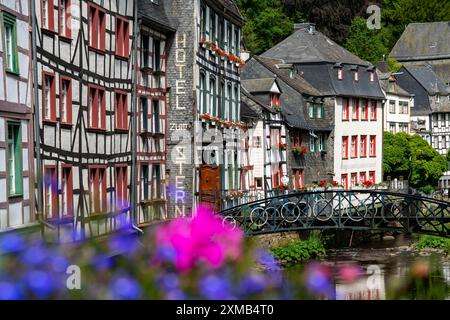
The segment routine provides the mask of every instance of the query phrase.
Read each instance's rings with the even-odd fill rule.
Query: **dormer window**
[[[375,80],[375,72],[374,71],[370,71],[370,82],[374,82]]]
[[[338,80],[343,80],[343,69],[344,68],[340,67],[338,69]]]
[[[436,103],[440,103],[440,97],[438,93],[436,96]]]
[[[272,94],[271,97],[271,106],[274,107],[281,107],[281,98],[280,94]]]
[[[354,73],[354,81],[358,82],[359,80],[359,74],[358,70],[355,70]]]
[[[290,78],[293,79],[295,78],[296,72],[294,65],[290,70]]]
[[[396,90],[395,81],[391,80],[389,82],[389,92],[393,92],[392,93],[396,92]]]

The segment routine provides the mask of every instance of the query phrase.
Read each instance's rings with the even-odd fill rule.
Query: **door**
[[[201,166],[200,169],[199,197],[200,203],[210,207],[216,211],[220,211],[221,189],[221,175],[219,166]]]

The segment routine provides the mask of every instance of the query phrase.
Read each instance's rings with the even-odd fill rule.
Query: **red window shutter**
[[[356,111],[356,120],[359,120],[359,107],[360,109],[359,104],[359,99],[356,99],[356,105],[355,103]]]
[[[66,20],[68,23],[66,26],[66,33],[67,37],[71,38],[72,37],[71,30],[71,0],[67,0],[66,5]]]
[[[91,88],[91,95],[94,97],[90,100],[92,100],[91,110],[92,120],[92,127],[97,128],[99,127],[98,122],[99,124],[98,113],[98,90],[94,88]]]
[[[124,42],[124,50],[123,54],[125,57],[129,57],[129,22],[124,22]]]
[[[106,33],[105,22],[106,24],[105,14],[104,12],[100,12],[99,16],[100,20],[100,49],[104,51],[105,49],[105,41]]]
[[[49,30],[55,31],[54,22],[54,4],[53,0],[50,0],[46,3],[48,3],[48,15],[49,13],[48,20]]]
[[[91,38],[91,43],[92,47],[97,48],[98,48],[98,38],[100,30],[98,29],[99,23],[99,16],[97,8],[91,7],[92,23],[91,27],[92,29]]]
[[[121,128],[121,120],[122,118],[120,104],[120,94],[116,93],[115,96],[115,108],[116,124],[116,128]]]
[[[50,102],[51,110],[51,119],[54,121],[56,121],[56,85],[54,76],[51,76],[51,104]]]
[[[67,107],[67,119],[70,124],[72,124],[72,82],[70,79],[68,83],[67,101],[66,103]]]
[[[123,198],[123,203],[127,204],[127,191],[128,187],[127,170],[127,166],[125,166],[124,165],[122,174],[123,174],[122,178],[123,178],[122,182],[123,188],[123,195],[122,200]]]
[[[122,120],[123,128],[126,129],[128,128],[128,97],[127,95],[123,95],[123,109],[122,114],[123,118]]]
[[[105,211],[106,210],[107,204],[107,196],[106,179],[106,169],[101,169],[103,173],[102,178],[102,188],[101,192],[102,198],[102,207]]]
[[[122,19],[118,18],[116,18],[116,54],[122,56],[123,56],[123,23]]]
[[[116,167],[116,190],[116,206],[120,208],[122,208],[122,176],[121,167]]]
[[[99,99],[101,99],[101,128],[104,129],[106,128],[106,104],[105,91],[103,90],[99,90],[97,91],[101,91],[101,96],[100,94]]]
[[[99,188],[100,187],[99,182],[99,169],[97,168],[93,170],[94,172],[94,194],[93,194],[95,201],[95,210],[96,212],[100,212],[100,200],[102,195],[101,194]]]

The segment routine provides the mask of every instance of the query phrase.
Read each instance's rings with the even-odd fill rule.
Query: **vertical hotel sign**
[[[178,34],[175,38],[175,80],[173,112],[172,117],[173,119],[170,125],[170,136],[173,147],[171,151],[170,158],[171,164],[174,169],[174,175],[170,189],[170,194],[174,203],[175,217],[186,216],[187,197],[189,192],[186,188],[187,183],[189,183],[188,179],[184,173],[188,170],[191,163],[191,137],[189,121],[185,121],[193,116],[189,114],[191,111],[184,102],[187,94],[186,76],[185,73],[187,69],[186,58],[186,43],[187,39],[186,34]],[[177,118],[173,118],[176,115],[182,116]]]

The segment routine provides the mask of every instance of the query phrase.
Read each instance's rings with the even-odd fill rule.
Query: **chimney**
[[[304,23],[298,23],[294,24],[294,31],[299,31],[297,30],[305,29],[307,30],[309,34],[314,34],[316,30],[316,24],[308,22]]]

